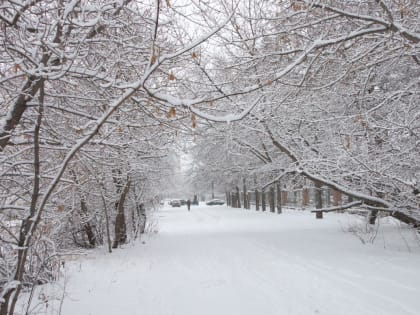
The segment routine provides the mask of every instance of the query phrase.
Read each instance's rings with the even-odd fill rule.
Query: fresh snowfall
[[[59,309],[63,315],[83,314],[90,315],[140,314],[151,315],[237,315],[321,314],[328,315],[416,315],[420,307],[420,274],[417,269],[420,264],[420,241],[414,230],[406,227],[394,219],[383,218],[375,228],[367,227],[365,218],[347,214],[328,213],[323,220],[317,220],[309,211],[287,210],[281,214],[216,206],[199,205],[187,211],[186,206],[175,208],[165,206],[155,213],[155,223],[149,226],[149,232],[139,241],[109,254],[104,250],[98,250],[93,254],[67,262],[62,270],[61,279],[55,285],[42,287],[32,307],[32,311],[41,310],[40,314],[56,314]]]

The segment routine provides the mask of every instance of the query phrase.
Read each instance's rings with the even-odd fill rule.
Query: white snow
[[[378,232],[363,234],[364,225],[359,217],[344,214],[328,213],[323,220],[318,220],[308,211],[288,210],[280,215],[272,213],[229,208],[225,206],[200,206],[191,206],[192,211],[188,212],[186,206],[179,208],[166,207],[156,213],[159,221],[155,231],[134,245],[128,245],[109,254],[105,250],[66,264],[66,295],[62,308],[62,315],[84,314],[99,315],[131,314],[154,315],[250,315],[313,314],[336,315],[394,315],[417,314],[420,307],[420,255],[419,240],[414,231],[398,224],[390,219],[382,219]],[[53,294],[59,299],[62,293],[57,283],[52,292],[44,288],[43,296]],[[49,311],[58,310],[60,301],[49,300]],[[375,243],[368,242],[375,237]]]
[[[201,111],[195,108],[190,106],[190,108],[191,112],[192,112],[199,117],[204,118],[204,119],[216,122],[224,122],[228,123],[228,124],[232,122],[241,120],[250,113],[259,102],[260,101],[262,97],[258,97],[249,107],[238,114],[229,114],[222,116],[218,116],[209,114]]]

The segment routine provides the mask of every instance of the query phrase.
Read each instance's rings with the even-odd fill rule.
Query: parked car
[[[181,207],[181,201],[179,200],[172,200],[171,203],[172,207]]]
[[[224,200],[218,199],[213,199],[208,201],[207,200],[206,205],[222,205],[226,202]]]

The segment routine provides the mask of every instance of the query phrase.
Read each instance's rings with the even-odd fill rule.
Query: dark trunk
[[[91,247],[95,247],[96,245],[96,237],[92,227],[89,221],[89,214],[86,203],[83,197],[80,199],[82,215],[82,220],[86,222],[82,222],[84,230],[88,239],[89,245]]]
[[[308,205],[309,203],[309,193],[308,188],[303,188],[302,193],[302,206],[304,207]]]
[[[271,185],[269,192],[269,200],[270,212],[275,212],[275,191],[273,185]]]
[[[280,182],[278,182],[276,183],[276,187],[277,207],[277,212],[278,214],[282,213],[282,195]]]
[[[369,224],[374,225],[376,221],[378,214],[378,210],[371,210],[370,214],[369,215]]]
[[[261,201],[262,211],[266,211],[266,195],[264,189],[262,189],[261,194]]]
[[[236,196],[235,198],[237,202],[237,208],[241,208],[240,193],[239,188],[240,187],[236,186]]]
[[[5,122],[2,133],[0,135],[0,152],[8,145],[11,135],[13,131],[19,123],[27,107],[28,102],[32,101],[33,98],[37,93],[42,85],[43,85],[44,79],[38,78],[31,76],[27,80],[23,88],[22,87],[22,92],[17,98],[10,113],[11,113],[10,118],[5,120]]]
[[[247,192],[246,181],[244,177],[243,182],[243,201],[244,209],[247,209],[248,208],[247,197]]]
[[[333,206],[337,206],[342,204],[342,196],[341,192],[337,191],[338,190],[333,190]]]
[[[10,287],[3,294],[3,301],[0,301],[0,315],[13,315],[16,304],[20,293],[22,289],[22,284],[25,271],[25,262],[26,264],[29,249],[33,235],[40,221],[43,208],[41,207],[37,210],[37,202],[39,197],[40,185],[40,149],[39,142],[44,106],[44,89],[43,82],[41,80],[40,87],[38,115],[34,130],[34,159],[33,163],[34,173],[33,187],[31,196],[30,213],[22,222],[19,234],[16,269],[13,278],[18,284]],[[0,149],[4,149],[3,145]],[[8,139],[5,143],[7,144]]]
[[[79,181],[75,171],[71,169],[70,168],[69,172],[72,177],[73,180],[77,186],[79,194],[80,194],[80,213],[81,221],[82,228],[87,237],[89,245],[83,244],[79,244],[82,246],[91,247],[95,247],[96,245],[96,237],[93,229],[89,221],[89,212],[88,210],[86,201],[80,187]]]
[[[287,199],[288,195],[287,191],[283,191],[281,192],[282,196],[281,198],[282,202],[282,206],[285,206],[287,203]]]
[[[130,187],[130,181],[128,178],[125,187],[121,190],[121,179],[118,179],[118,183],[119,185],[118,190],[121,192],[119,200],[115,204],[117,214],[115,222],[115,235],[113,244],[112,248],[117,248],[119,244],[124,244],[127,239],[126,228],[126,224],[124,210],[124,203]]]
[[[322,185],[319,181],[315,182],[315,205],[316,209],[322,209],[323,205],[322,204]],[[323,213],[321,212],[317,212],[316,214],[316,218],[318,219],[322,219],[323,217]]]
[[[256,211],[259,211],[260,205],[260,199],[259,192],[256,188],[255,193],[255,199]]]
[[[107,238],[108,250],[110,254],[112,251],[111,240],[109,222],[109,217],[108,210],[104,194],[104,187],[102,183],[101,192],[101,196],[103,204],[105,217],[106,230]]]

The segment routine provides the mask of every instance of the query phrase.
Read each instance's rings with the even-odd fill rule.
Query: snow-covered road
[[[114,315],[118,314],[155,315],[280,315],[284,314],[373,315],[415,315],[420,313],[420,257],[419,242],[414,232],[383,223],[374,244],[363,244],[355,234],[348,232],[349,228],[362,227],[356,224],[353,217],[343,214],[327,214],[325,220],[315,220],[314,215],[304,211],[287,211],[281,215],[216,206],[197,206],[190,213],[185,208],[164,208],[157,213],[159,220],[156,232],[133,246],[129,245],[110,254],[102,253],[72,264],[66,289],[67,293],[62,309],[64,315]],[[368,241],[370,236],[361,236]]]

